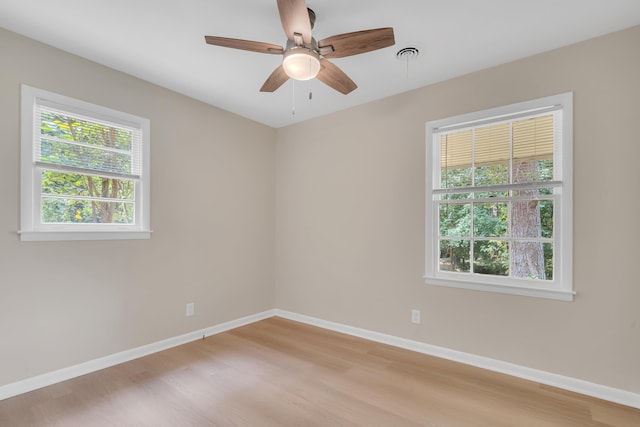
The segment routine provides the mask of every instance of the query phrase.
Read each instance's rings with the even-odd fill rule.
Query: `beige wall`
[[[0,193],[3,201],[0,205],[0,385],[224,322],[274,308],[274,168],[275,130],[0,29]],[[63,242],[19,242],[16,232],[19,226],[19,112],[21,83],[146,117],[151,120],[152,202],[151,223],[154,233],[149,241]],[[195,302],[196,316],[185,318],[185,303]]]
[[[638,160],[640,156],[640,27],[617,33],[424,88],[311,121],[278,130],[276,188],[276,304],[278,308],[497,359],[640,393],[640,281],[637,269],[640,241]],[[424,285],[424,226],[425,122],[432,120],[568,91],[574,91],[574,276],[577,295],[573,303],[430,286]],[[422,325],[410,324],[410,309],[422,310]]]
[[[277,131],[0,29],[0,127],[0,188],[5,200],[0,206],[0,385],[227,321],[275,307],[565,375],[640,393],[640,282],[635,271],[640,237],[638,192],[637,160],[640,156],[637,123],[640,117],[640,26],[636,28],[400,95]],[[575,131],[575,302],[563,302],[428,286],[423,283],[424,229],[425,121],[558,93],[574,91]],[[152,237],[149,241],[20,243],[17,237],[19,210],[19,85],[23,83],[150,118],[152,125]],[[410,324],[410,309],[422,310],[422,325]],[[184,317],[185,303],[196,301],[196,317]],[[199,149],[197,157],[184,150]]]

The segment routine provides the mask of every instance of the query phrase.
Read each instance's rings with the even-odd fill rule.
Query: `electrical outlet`
[[[411,322],[415,324],[420,324],[421,322],[421,314],[420,310],[414,309],[412,309],[411,314]]]
[[[186,306],[186,316],[193,316],[195,313],[195,303],[187,303]]]

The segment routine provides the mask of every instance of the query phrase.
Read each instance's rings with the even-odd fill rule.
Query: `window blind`
[[[34,134],[34,161],[36,165],[52,170],[113,178],[132,179],[139,179],[142,173],[141,153],[142,135],[141,129],[109,121],[98,120],[37,103],[35,107]]]
[[[441,168],[445,170],[464,169],[474,167],[502,164],[509,165],[510,161],[519,162],[553,159],[554,129],[556,121],[556,112],[542,116],[513,120],[498,124],[444,133],[439,134]]]

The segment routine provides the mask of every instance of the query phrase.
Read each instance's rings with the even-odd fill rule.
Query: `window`
[[[572,93],[558,95],[427,123],[426,275],[424,280],[428,284],[564,300],[573,300],[572,275]]]
[[[23,85],[22,94],[21,179],[21,240],[77,240],[144,239],[150,237],[149,222],[149,120]]]

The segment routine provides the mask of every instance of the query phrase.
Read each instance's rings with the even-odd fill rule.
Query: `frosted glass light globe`
[[[291,78],[297,80],[309,80],[316,77],[321,68],[318,54],[314,51],[304,47],[296,47],[285,52],[283,63],[283,67],[286,74]]]

